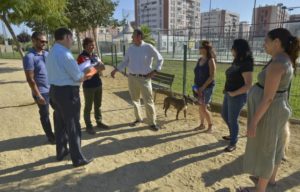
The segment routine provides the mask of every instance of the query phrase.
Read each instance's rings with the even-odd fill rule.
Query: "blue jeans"
[[[41,93],[42,97],[45,99],[46,103],[45,105],[38,104],[40,117],[40,121],[42,125],[43,129],[45,133],[48,138],[54,138],[54,133],[52,131],[51,125],[49,117],[49,104],[50,100],[49,97],[49,93]],[[38,99],[34,96],[32,97],[36,100]]]
[[[234,145],[237,143],[238,139],[239,128],[238,119],[241,110],[245,104],[247,99],[247,94],[243,94],[236,96],[232,97],[226,93],[225,92],[222,110],[222,116],[228,127],[229,128],[231,140],[230,141],[230,145]]]

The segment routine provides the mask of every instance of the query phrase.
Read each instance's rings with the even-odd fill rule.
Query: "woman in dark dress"
[[[216,71],[215,56],[212,46],[209,41],[203,41],[199,50],[201,57],[198,61],[194,70],[194,74],[195,74],[193,90],[194,96],[198,98],[199,106],[200,119],[200,123],[199,127],[196,128],[196,130],[200,130],[205,129],[204,120],[206,120],[208,124],[208,127],[207,132],[211,132],[212,130],[212,126],[213,126],[211,114],[209,110],[208,109],[208,104],[210,103],[212,94],[213,93],[213,89],[215,85],[215,81],[214,79]]]

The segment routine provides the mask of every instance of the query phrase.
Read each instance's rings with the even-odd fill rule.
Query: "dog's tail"
[[[287,160],[287,155],[285,154],[287,154],[290,141],[290,125],[288,121],[285,125],[284,132],[284,153],[283,160]]]

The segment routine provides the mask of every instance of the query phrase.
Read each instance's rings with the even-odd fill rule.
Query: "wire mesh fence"
[[[156,47],[163,56],[165,60],[162,71],[166,73],[173,74],[176,76],[171,90],[182,94],[185,86],[186,94],[192,95],[192,88],[194,77],[193,70],[199,57],[200,57],[198,48],[202,40],[210,40],[216,52],[217,58],[217,67],[216,84],[212,100],[214,102],[222,104],[223,98],[223,91],[225,80],[225,71],[230,65],[233,59],[231,52],[231,47],[234,39],[241,38],[247,39],[252,49],[252,50],[255,61],[254,76],[254,82],[256,81],[256,77],[264,64],[270,60],[270,56],[266,54],[263,47],[266,31],[261,31],[259,36],[251,31],[252,26],[248,26],[248,30],[241,31],[233,26],[217,26],[210,30],[206,28],[193,28],[183,29],[161,30],[153,30],[152,36],[156,41]],[[123,36],[119,36],[118,38],[106,39],[106,41],[98,41],[99,46],[102,59],[107,64],[115,66],[122,61],[123,55],[130,45],[130,42]],[[300,120],[300,79],[299,75],[296,75],[292,82],[289,101],[293,110],[293,117]],[[300,21],[289,23],[278,23],[290,30],[294,36],[300,37]],[[18,54],[15,52],[4,52],[3,47],[0,46],[0,58],[18,58]],[[186,72],[184,72],[184,44],[187,48],[186,57]],[[72,49],[75,57],[79,54],[78,46],[75,44]],[[300,61],[298,58],[298,66]]]

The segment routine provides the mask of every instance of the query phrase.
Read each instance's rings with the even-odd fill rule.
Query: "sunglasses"
[[[49,42],[46,40],[42,40],[38,39],[38,40],[40,43],[44,43],[47,44]]]

